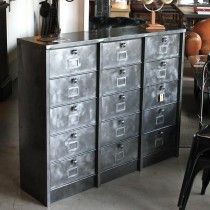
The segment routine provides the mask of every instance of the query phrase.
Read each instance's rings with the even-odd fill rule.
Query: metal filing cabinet
[[[165,35],[145,38],[145,61],[144,66],[143,89],[142,121],[142,132],[141,141],[142,145],[141,149],[142,163],[143,167],[160,160],[177,153],[177,134],[176,136],[177,130],[178,118],[179,96],[178,94],[180,90],[179,88],[180,80],[179,67],[180,47],[179,42],[180,38],[180,34],[173,34],[171,35]]]
[[[101,44],[101,64],[100,69],[101,73],[100,88],[100,107],[99,114],[100,118],[99,125],[99,155],[100,183],[103,183],[114,178],[113,176],[120,176],[130,171],[131,164],[137,171],[137,162],[139,155],[139,126],[140,104],[140,95],[141,59],[142,39],[135,39],[131,40],[126,40],[104,43]],[[121,171],[121,173],[116,174],[116,171]]]
[[[178,155],[180,121],[183,61],[184,29],[150,33],[144,31],[138,27],[127,27],[105,31],[83,32],[65,34],[62,42],[41,42],[39,37],[33,37],[18,39],[18,53],[19,127],[20,155],[20,182],[21,188],[47,206],[56,201],[83,191],[137,170],[166,158]]]

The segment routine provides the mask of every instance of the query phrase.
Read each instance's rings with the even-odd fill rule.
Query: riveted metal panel
[[[96,174],[95,173],[95,153],[94,151],[89,153],[78,156],[74,156],[64,160],[53,163],[51,163],[50,168],[50,183],[51,189],[70,183],[88,176]]]
[[[144,100],[143,101],[143,109],[148,109],[157,107],[177,101],[178,82],[179,81],[175,81],[168,83],[164,83],[148,87],[144,88],[143,93]]]
[[[172,57],[177,57],[179,56],[180,34],[171,34],[169,35],[162,35],[147,37],[145,39],[145,61],[147,62],[149,61],[162,59]]]
[[[77,154],[87,152],[88,150],[92,150],[95,149],[95,134],[96,136],[95,126],[91,126],[91,127],[84,128],[77,130],[72,130],[66,133],[50,137],[50,161],[54,161],[58,159],[63,158],[70,156],[77,155]]]
[[[102,97],[102,120],[107,119],[119,116],[123,114],[129,114],[140,111],[139,110],[140,97],[140,93],[139,89],[137,90],[135,90],[127,92],[120,93],[104,97]]]
[[[140,65],[134,65],[132,66],[124,66],[119,68],[107,70],[103,70],[101,76],[101,90],[102,94],[105,94],[117,92],[131,89],[140,88]]]
[[[103,43],[103,68],[114,68],[112,67],[127,65],[136,63],[140,63],[141,55],[141,50],[142,40],[140,39],[134,39],[132,40],[125,40],[113,42],[105,43]]]
[[[134,138],[124,141],[122,141],[118,143],[108,146],[101,147],[101,169],[102,171],[116,166],[120,164],[127,163],[125,162],[137,159],[138,155],[138,138]]]
[[[147,63],[145,63],[144,72],[144,86],[148,86],[165,82],[173,81],[178,79],[178,58],[172,58],[170,59],[164,59],[159,61],[155,61]]]
[[[119,118],[113,120],[102,122],[101,127],[101,145],[109,144],[120,140],[136,136],[139,134],[139,114],[134,114],[132,115],[119,117]]]
[[[51,80],[50,81],[50,106],[53,106],[71,102],[73,101],[84,100],[92,97],[96,97],[96,73],[94,72],[92,73],[91,73],[79,75],[68,77]]]
[[[95,124],[96,120],[95,118],[96,116],[96,101],[94,100],[88,100],[90,101],[79,102],[81,103],[76,103],[65,106],[50,109],[50,134],[55,134],[55,133],[75,128],[86,125]]]
[[[177,105],[178,104],[174,103],[172,104],[171,104],[148,110],[143,111],[143,133],[145,133],[162,128],[168,126],[177,124],[176,123],[176,113]]]
[[[68,48],[59,49],[55,50],[50,50],[50,63],[49,61],[50,69],[50,78],[55,77],[66,75],[75,74],[85,72],[92,70],[96,70],[96,45],[87,45],[85,46],[80,46]]]

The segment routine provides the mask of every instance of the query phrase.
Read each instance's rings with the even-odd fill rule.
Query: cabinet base
[[[12,90],[12,81],[10,77],[8,77],[4,79],[0,84],[0,101],[3,101],[5,99],[11,94]]]

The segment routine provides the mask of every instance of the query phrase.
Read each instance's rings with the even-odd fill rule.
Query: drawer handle
[[[78,80],[77,78],[72,78],[71,82],[75,84],[79,81]]]
[[[74,165],[78,164],[77,163],[77,161],[78,160],[75,159],[71,160],[71,164]]]
[[[162,43],[167,43],[168,42],[168,38],[166,37],[162,37]]]
[[[164,112],[166,110],[162,109],[159,109],[158,112],[158,114],[160,114]]]
[[[73,111],[77,111],[78,110],[76,105],[72,107],[71,110]]]
[[[71,136],[71,138],[77,138],[78,134],[77,136],[77,133],[72,133]]]
[[[120,74],[123,75],[127,72],[126,71],[125,69],[120,69]]]
[[[120,100],[125,100],[126,98],[126,96],[122,94],[122,95],[119,96]]]
[[[161,68],[162,67],[165,67],[166,66],[166,62],[164,61],[160,63]]]
[[[125,121],[123,120],[119,120],[119,124],[124,125],[125,123]]]
[[[120,144],[117,145],[118,148],[122,150],[124,147],[124,145],[120,143]]]
[[[159,88],[160,91],[165,91],[165,87],[161,85]]]
[[[163,135],[163,131],[159,131],[157,135],[158,137],[159,135],[159,137]]]
[[[78,50],[73,50],[70,52],[74,55],[77,55],[78,54]]]
[[[126,43],[121,43],[120,46],[121,48],[125,48],[126,47]]]

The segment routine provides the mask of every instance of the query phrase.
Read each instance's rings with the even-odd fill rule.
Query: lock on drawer
[[[91,175],[95,175],[95,151],[92,151],[92,152],[78,156],[75,156],[68,159],[64,159],[64,160],[51,163],[50,168],[50,183],[51,189],[64,185]]]
[[[134,138],[123,141],[122,141],[118,143],[108,146],[101,147],[101,162],[100,160],[101,166],[101,171],[114,167],[120,164],[126,163],[127,161],[136,160],[138,157],[138,138]]]

